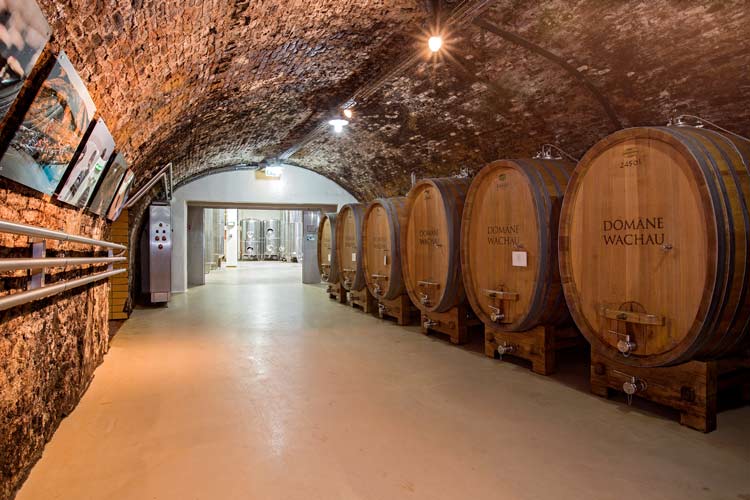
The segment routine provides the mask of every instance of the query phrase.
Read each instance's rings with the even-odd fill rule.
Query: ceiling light
[[[441,36],[431,36],[428,41],[428,45],[430,50],[435,53],[439,51],[441,48],[443,44],[443,40]]]
[[[343,127],[349,124],[349,120],[339,119],[333,119],[328,122],[333,128],[335,133],[340,133],[343,131]]]
[[[271,177],[281,177],[281,176],[283,172],[283,166],[277,165],[275,166],[266,166],[264,170],[266,176]]]
[[[343,113],[346,118],[351,119],[353,115],[353,111],[349,108],[343,110]]]

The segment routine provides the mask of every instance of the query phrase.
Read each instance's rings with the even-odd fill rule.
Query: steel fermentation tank
[[[281,256],[280,251],[280,238],[281,234],[280,227],[280,223],[279,219],[271,219],[263,221],[263,246],[264,252],[262,257],[266,260],[280,260]]]
[[[241,222],[241,235],[243,243],[242,250],[242,260],[258,260],[262,258],[263,254],[263,226],[261,221],[256,219],[243,219]]]

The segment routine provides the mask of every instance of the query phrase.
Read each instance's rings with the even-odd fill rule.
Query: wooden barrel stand
[[[651,401],[677,410],[680,414],[680,424],[705,433],[715,430],[717,426],[717,409],[720,396],[734,392],[746,403],[750,400],[750,358],[731,358],[708,361],[691,361],[678,365],[662,367],[639,367],[617,362],[592,350],[590,376],[591,392],[606,398],[617,392]]]
[[[524,332],[509,332],[490,325],[485,325],[485,354],[489,357],[502,360],[506,356],[527,360],[531,363],[531,371],[541,375],[550,375],[556,371],[556,353],[560,350],[583,346],[583,340],[579,333],[572,327],[560,327],[552,325],[541,325]]]
[[[349,290],[346,296],[348,304],[353,307],[362,309],[364,313],[375,314],[377,310],[377,303],[367,287],[365,287],[359,290]]]
[[[333,284],[328,284],[326,291],[330,299],[335,300],[340,303],[345,304],[346,302],[346,293],[341,283],[337,283]]]
[[[444,312],[421,311],[421,329],[423,334],[428,335],[432,332],[442,333],[449,336],[451,343],[458,345],[467,343],[469,339],[469,330],[481,327],[482,323],[471,314],[467,306],[463,304],[455,306]]]
[[[396,320],[397,324],[403,326],[411,325],[419,316],[419,310],[413,306],[412,302],[407,294],[403,294],[393,299],[388,299],[382,298],[377,301],[378,314],[381,319],[391,318]]]

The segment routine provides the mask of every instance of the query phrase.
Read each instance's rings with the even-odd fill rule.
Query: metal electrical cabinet
[[[171,207],[167,204],[154,203],[149,206],[149,219],[142,240],[141,248],[142,252],[142,292],[148,294],[152,303],[169,302],[171,290],[171,264],[172,244]]]

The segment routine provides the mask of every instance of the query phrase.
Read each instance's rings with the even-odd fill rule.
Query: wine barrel
[[[318,265],[322,280],[331,284],[337,284],[339,281],[339,268],[336,255],[336,241],[335,237],[337,213],[325,213],[321,218],[318,230],[318,241],[317,245]]]
[[[466,294],[473,309],[483,322],[503,331],[520,332],[542,325],[560,325],[569,319],[561,284],[557,256],[557,233],[563,194],[575,165],[566,161],[542,159],[498,160],[484,167],[474,179],[468,191],[463,213],[461,243],[461,264]]]
[[[401,230],[407,215],[407,199],[402,196],[392,198],[379,198],[370,203],[365,212],[363,230],[363,268],[368,288],[375,298],[393,300],[406,292],[403,279],[400,250]]]
[[[339,266],[341,285],[348,291],[360,291],[366,286],[362,264],[362,232],[364,208],[360,203],[345,204],[339,211],[337,219],[336,238],[337,261]]]
[[[461,219],[464,202],[470,181],[464,178],[435,178],[421,180],[414,185],[407,197],[407,217],[401,241],[401,255],[405,286],[412,302],[425,312],[445,312],[465,302],[465,293],[461,274],[460,251],[459,243]]]
[[[622,130],[602,140],[586,153],[573,174],[562,207],[559,244],[561,275],[565,296],[576,324],[599,353],[639,367],[665,366],[693,360],[716,359],[736,352],[747,345],[750,298],[748,291],[748,270],[750,177],[748,171],[750,142],[739,137],[694,127],[647,127]]]

